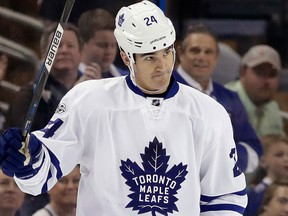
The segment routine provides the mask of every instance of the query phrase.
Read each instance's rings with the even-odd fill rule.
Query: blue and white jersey
[[[140,90],[132,84],[132,80],[128,76],[105,79],[86,81],[77,85],[64,96],[49,124],[42,130],[33,133],[44,143],[45,157],[40,171],[32,178],[25,180],[15,179],[22,190],[35,195],[50,189],[62,175],[66,175],[74,168],[76,164],[80,164],[81,177],[77,202],[77,216],[130,216],[134,215],[153,216],[169,215],[186,216],[234,216],[242,215],[247,202],[246,187],[244,176],[236,165],[237,155],[229,116],[222,106],[213,99],[187,86],[177,83],[173,78],[172,85],[165,98],[146,98]]]

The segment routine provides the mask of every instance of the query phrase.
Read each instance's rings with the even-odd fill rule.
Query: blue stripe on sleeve
[[[56,156],[48,149],[49,154],[51,159],[52,164],[54,165],[57,171],[56,178],[57,176],[57,180],[61,178],[63,174],[61,169],[60,167],[60,163]]]
[[[41,193],[43,193],[47,192],[48,188],[47,183],[48,181],[52,176],[51,170],[49,170],[49,172],[47,176],[47,178],[45,182],[45,183],[42,188]]]
[[[241,214],[243,214],[243,213],[245,209],[245,208],[242,207],[237,205],[229,204],[217,204],[213,205],[202,205],[200,206],[201,212],[216,211],[221,211],[225,210],[237,212]]]
[[[244,190],[236,192],[229,194],[225,194],[217,196],[207,196],[201,195],[200,200],[203,202],[210,202],[215,199],[219,199],[217,198],[228,195],[234,195],[243,196],[247,194],[246,191],[246,189],[244,189]]]
[[[56,176],[57,180],[61,178],[63,174],[61,169],[60,167],[60,163],[56,156],[47,148],[51,161],[52,165],[53,164],[57,171]],[[43,186],[41,191],[42,193],[47,192],[48,187],[47,183],[48,185],[48,180],[52,177],[52,173],[50,168],[45,182]]]

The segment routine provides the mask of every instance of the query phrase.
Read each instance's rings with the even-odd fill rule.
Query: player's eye
[[[171,46],[169,49],[165,50],[164,55],[165,56],[167,56],[173,52],[173,48]]]
[[[145,55],[144,60],[148,61],[152,61],[156,59],[155,58],[154,56],[146,56]]]

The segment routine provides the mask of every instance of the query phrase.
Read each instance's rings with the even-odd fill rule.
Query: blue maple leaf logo
[[[168,216],[168,213],[173,213],[173,211],[179,211],[175,203],[178,199],[176,197],[177,192],[181,187],[181,183],[184,181],[187,174],[187,165],[183,165],[182,163],[175,165],[167,172],[169,158],[166,154],[166,149],[163,149],[162,143],[160,143],[155,136],[153,141],[149,143],[149,148],[145,146],[145,154],[141,154],[142,163],[144,170],[139,167],[137,163],[133,162],[129,159],[125,161],[121,160],[121,164],[120,168],[122,172],[122,176],[127,180],[126,183],[130,188],[130,190],[134,192],[128,195],[131,200],[126,207],[138,212],[140,214],[151,212],[152,216],[156,216],[156,212]]]
[[[121,27],[125,19],[124,18],[124,12],[121,16],[120,14],[118,20],[118,25]]]

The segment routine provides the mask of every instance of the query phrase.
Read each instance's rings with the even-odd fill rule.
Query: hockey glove
[[[2,155],[1,163],[2,167],[2,171],[7,175],[13,177],[14,175],[19,178],[24,179],[30,178],[36,175],[41,166],[38,162],[41,157],[43,153],[42,144],[34,135],[28,135],[26,140],[23,142],[20,128],[12,128],[5,131],[0,138],[0,155]],[[23,146],[28,146],[25,148],[29,151],[24,152]]]

